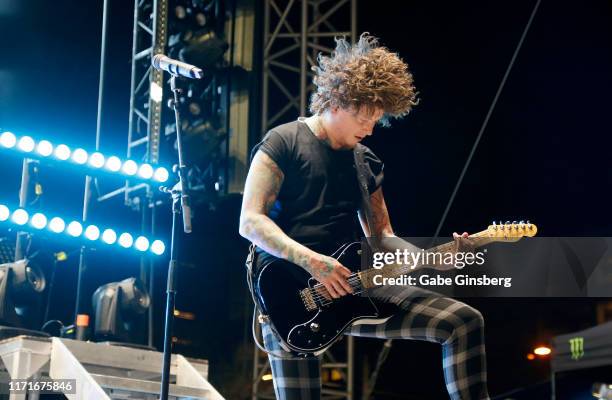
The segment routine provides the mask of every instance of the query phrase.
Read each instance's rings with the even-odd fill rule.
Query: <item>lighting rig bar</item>
[[[40,212],[36,212],[30,215],[28,211],[22,208],[16,208],[12,211],[6,204],[0,204],[0,222],[8,222],[18,226],[20,230],[28,227],[38,231],[46,230],[55,234],[64,234],[74,238],[84,238],[92,242],[100,241],[108,245],[117,245],[122,248],[127,249],[132,248],[143,253],[148,251],[159,256],[164,254],[166,245],[162,240],[156,239],[150,239],[144,236],[139,236],[135,238],[130,233],[124,232],[119,234],[116,230],[108,228],[103,230],[95,224],[87,224],[85,227],[82,222],[75,220],[68,221],[64,219],[56,216],[50,218]]]
[[[43,159],[53,159],[60,162],[65,162],[85,167],[94,170],[103,170],[111,173],[129,177],[133,177],[153,183],[165,183],[169,178],[169,173],[167,169],[163,167],[154,168],[151,164],[145,163],[139,164],[132,160],[122,160],[118,157],[113,155],[106,156],[99,152],[88,153],[85,149],[77,148],[73,150],[68,146],[64,144],[54,145],[47,140],[35,141],[31,136],[24,136],[18,137],[11,132],[5,131],[0,136],[0,148],[11,149],[28,155],[28,157],[35,157]]]

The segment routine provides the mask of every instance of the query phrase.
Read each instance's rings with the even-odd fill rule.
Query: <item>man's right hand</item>
[[[312,276],[324,286],[332,298],[338,298],[353,292],[352,288],[347,281],[347,279],[352,273],[349,269],[344,266],[335,258],[319,254],[319,255],[313,258],[310,264]]]

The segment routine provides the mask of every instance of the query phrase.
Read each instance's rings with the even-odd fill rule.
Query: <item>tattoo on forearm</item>
[[[245,236],[254,243],[274,255],[299,265],[314,275],[321,270],[330,271],[328,266],[322,267],[318,266],[314,267],[311,259],[315,253],[288,237],[268,215],[273,206],[280,191],[284,177],[282,170],[277,165],[266,153],[258,152],[254,159],[249,172],[245,186],[241,219],[241,230]]]
[[[382,191],[380,188],[370,196],[370,200],[372,209],[373,219],[372,224],[373,222],[374,227],[370,227],[375,231],[370,233],[380,236],[392,234],[392,230],[389,216]]]

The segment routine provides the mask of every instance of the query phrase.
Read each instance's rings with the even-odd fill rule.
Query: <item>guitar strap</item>
[[[366,164],[364,155],[365,147],[358,143],[354,150],[354,159],[357,177],[362,197],[362,211],[365,216],[366,224],[370,233],[370,237],[367,238],[371,249],[376,251],[381,248],[379,239],[376,235],[376,233],[373,229],[374,225],[373,220],[373,215],[368,187],[368,177],[369,173],[367,164]]]

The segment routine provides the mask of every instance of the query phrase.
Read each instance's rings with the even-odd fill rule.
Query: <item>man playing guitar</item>
[[[255,149],[245,186],[240,222],[240,234],[258,247],[253,268],[259,268],[272,260],[284,259],[302,268],[323,285],[333,299],[352,294],[352,286],[346,281],[352,272],[335,258],[328,256],[342,243],[356,240],[356,213],[365,235],[398,240],[394,235],[381,188],[383,163],[368,148],[358,143],[371,133],[376,123],[386,124],[388,118],[404,117],[417,102],[412,76],[406,64],[394,53],[379,45],[374,37],[363,33],[358,43],[352,46],[343,39],[338,39],[336,48],[331,56],[319,56],[319,66],[314,68],[316,91],[311,98],[310,109],[313,116],[281,125],[269,131]],[[451,399],[489,399],[486,382],[486,361],[484,343],[484,321],[479,311],[459,301],[411,286],[381,286],[370,293],[378,301],[396,304],[398,311],[383,323],[354,325],[347,330],[347,334],[367,337],[423,340],[440,343],[443,351],[443,366],[446,386]],[[319,357],[299,358],[284,350],[268,324],[262,323],[264,343],[269,352],[277,399],[320,399],[321,386]],[[368,174],[367,178],[372,212],[372,227],[365,220],[352,151],[356,146],[363,148]],[[467,233],[454,236],[457,246],[462,246],[467,240]]]

